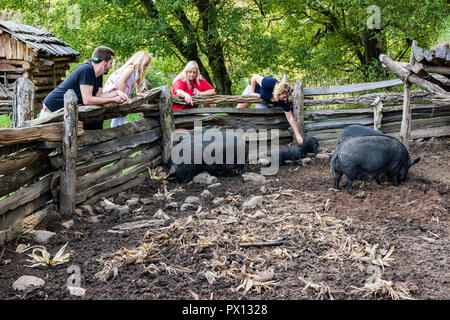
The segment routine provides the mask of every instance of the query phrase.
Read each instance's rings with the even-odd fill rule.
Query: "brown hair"
[[[91,59],[94,63],[103,61],[103,60],[107,61],[111,59],[114,55],[114,51],[110,48],[105,46],[98,46],[94,51]]]

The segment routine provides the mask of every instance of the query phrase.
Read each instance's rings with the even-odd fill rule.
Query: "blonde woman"
[[[258,74],[254,74],[249,85],[245,89],[242,95],[250,95],[258,97],[269,103],[282,107],[285,113],[285,115],[294,132],[297,141],[299,145],[303,145],[303,139],[300,134],[295,120],[292,114],[291,107],[289,103],[289,98],[292,98],[293,89],[288,82],[280,82],[272,77],[263,77]],[[246,103],[239,103],[236,108],[247,108],[252,104]],[[268,108],[267,104],[256,104],[256,108]]]
[[[144,95],[140,90],[141,86],[151,62],[151,57],[149,53],[145,51],[138,51],[122,66],[113,73],[107,80],[104,86],[104,91],[107,92],[117,91],[124,92],[128,98],[128,102],[129,104],[133,89],[135,86],[137,96],[145,97]],[[122,125],[126,122],[126,116],[112,119],[111,126],[113,128]]]
[[[197,105],[193,105],[192,96],[196,96],[213,95],[216,93],[214,87],[210,84],[201,76],[199,71],[199,67],[196,61],[189,61],[185,67],[182,72],[175,77],[172,84],[172,94],[181,97],[186,101],[187,105],[173,105],[173,110],[177,110],[195,108],[197,107]],[[214,105],[209,105],[212,107],[216,107],[215,103]]]

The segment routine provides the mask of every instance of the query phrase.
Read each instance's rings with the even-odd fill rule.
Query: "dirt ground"
[[[421,161],[410,169],[407,181],[398,187],[391,186],[386,180],[381,186],[373,182],[354,182],[355,196],[333,189],[328,159],[313,158],[310,164],[299,167],[283,166],[276,176],[266,176],[266,183],[245,184],[241,176],[218,177],[221,186],[209,190],[216,200],[204,199],[191,210],[181,211],[180,206],[188,196],[200,197],[205,187],[194,183],[182,185],[172,181],[165,183],[149,179],[142,185],[108,200],[121,206],[129,199],[139,197],[140,201],[126,214],[106,210],[98,203],[90,214],[86,209],[82,215],[74,218],[74,226],[67,230],[60,224],[65,220],[56,213],[48,215],[36,229],[55,231],[58,236],[45,248],[53,255],[68,241],[66,253],[70,253],[69,262],[51,267],[27,268],[30,250],[24,253],[16,253],[17,244],[35,245],[28,234],[0,249],[0,300],[32,299],[139,300],[175,299],[238,300],[301,300],[332,299],[349,300],[372,299],[429,299],[438,300],[450,298],[450,236],[449,231],[450,139],[435,139],[431,141],[413,142],[410,158],[421,156]],[[27,292],[17,292],[12,289],[13,282],[23,275],[33,275],[45,280],[45,287]],[[79,266],[81,285],[87,291],[82,298],[71,296],[67,290],[68,266]],[[123,223],[143,220],[162,221],[162,224],[118,233],[110,230]],[[255,196],[263,196],[263,204],[254,208],[244,206],[244,202]],[[170,202],[177,202],[179,208],[165,208]],[[258,167],[250,167],[247,171],[260,172]]]

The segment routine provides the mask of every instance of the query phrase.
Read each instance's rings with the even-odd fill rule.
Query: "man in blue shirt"
[[[103,93],[102,89],[103,83],[103,75],[108,73],[112,67],[114,56],[113,50],[107,47],[101,46],[95,49],[89,62],[81,64],[59,85],[44,99],[40,117],[43,117],[64,107],[64,94],[70,89],[74,90],[77,97],[78,105],[99,105],[109,103],[121,103],[130,102],[126,94],[120,91],[114,91],[110,93]],[[85,129],[102,129],[102,121],[86,126],[85,124]]]

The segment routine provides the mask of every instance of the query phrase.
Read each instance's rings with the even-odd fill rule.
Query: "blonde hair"
[[[141,84],[144,79],[150,65],[151,60],[151,56],[148,52],[144,51],[137,51],[131,58],[127,60],[125,64],[120,67],[120,68],[113,72],[112,76],[120,75],[128,66],[132,65],[134,69],[135,73],[135,82]]]
[[[199,67],[196,61],[189,61],[184,68],[182,72],[177,75],[174,79],[172,83],[173,84],[181,78],[185,81],[188,86],[190,86],[191,82],[189,80],[187,75],[188,71],[194,68],[195,68],[199,71],[197,71],[197,75],[195,79],[196,84],[200,84],[200,79],[201,81],[202,77],[200,73]]]
[[[284,93],[287,93],[288,97],[286,98],[289,100],[291,100],[293,93],[293,89],[289,83],[287,82],[278,82],[274,87],[273,91],[273,95],[274,99],[278,101],[279,96]]]

